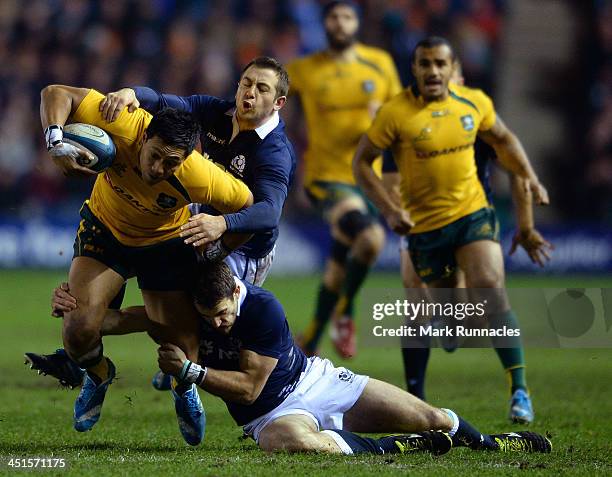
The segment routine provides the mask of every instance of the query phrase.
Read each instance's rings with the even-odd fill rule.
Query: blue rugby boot
[[[73,388],[81,386],[86,372],[78,366],[75,362],[70,359],[64,349],[60,348],[53,353],[47,355],[28,352],[24,354],[25,364],[30,364],[30,369],[38,370],[38,374],[49,375],[58,379],[61,386]]]
[[[194,383],[187,390],[180,394],[173,388],[172,393],[175,403],[175,409],[181,434],[185,440],[189,445],[196,446],[204,439],[206,423],[205,411]]]
[[[171,390],[172,386],[172,375],[164,373],[159,369],[155,374],[152,379],[152,385],[156,390],[161,391],[166,391]]]
[[[102,406],[108,386],[112,383],[116,373],[115,367],[110,359],[106,358],[108,363],[108,371],[109,375],[107,379],[97,386],[87,372],[85,374],[81,391],[75,402],[74,409],[74,429],[80,432],[89,431],[96,424],[100,417]]]
[[[509,419],[515,423],[528,424],[534,420],[534,413],[531,400],[526,390],[519,388],[513,393],[510,404]]]

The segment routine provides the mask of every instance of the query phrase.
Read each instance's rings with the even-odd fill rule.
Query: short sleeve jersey
[[[496,114],[491,99],[480,90],[454,85],[444,101],[425,102],[415,87],[408,88],[387,103],[380,109],[367,134],[371,142],[380,149],[391,148],[401,179],[400,185],[403,205],[410,213],[415,224],[410,233],[420,233],[437,229],[488,205],[484,190],[478,178],[474,154],[474,145],[478,132],[490,129],[495,124]]]
[[[97,177],[89,201],[89,207],[97,218],[108,228],[118,241],[127,246],[146,246],[178,236],[180,226],[186,222],[190,215],[187,205],[193,201],[208,204],[223,212],[236,212],[244,206],[249,196],[249,190],[242,182],[204,158],[195,150],[169,179],[150,186],[143,181],[139,167],[139,158],[144,138],[144,134],[152,116],[141,108],[130,114],[124,109],[115,122],[107,123],[97,108],[104,95],[91,89],[71,117],[72,121],[95,125],[103,129],[110,135],[116,146],[116,157],[112,166]]]
[[[304,112],[308,131],[308,147],[304,154],[305,178],[306,188],[314,181],[338,182],[355,185],[352,169],[352,161],[358,142],[370,125],[377,109],[386,101],[401,91],[401,83],[391,56],[381,49],[358,44],[356,48],[356,60],[348,62],[337,61],[325,52],[319,52],[294,61],[287,66],[290,82],[290,94],[297,93],[300,97]]]

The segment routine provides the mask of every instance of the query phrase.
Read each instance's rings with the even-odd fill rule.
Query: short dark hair
[[[163,108],[153,116],[148,126],[146,131],[148,139],[158,136],[169,146],[185,149],[188,156],[195,148],[195,147],[201,133],[201,126],[195,119],[192,114],[178,110],[174,108]]]
[[[339,6],[346,6],[352,8],[358,17],[360,12],[358,5],[354,1],[348,0],[332,0],[324,5],[321,14],[324,21],[332,10]]]
[[[230,268],[222,260],[221,262],[201,264],[198,270],[198,276],[195,282],[195,285],[192,290],[194,301],[205,308],[210,309],[214,308],[220,301],[226,298],[230,298],[236,288],[236,282]]]
[[[250,61],[243,69],[241,73],[241,79],[247,69],[253,66],[260,68],[273,70],[277,74],[276,97],[285,96],[288,94],[289,88],[289,80],[288,73],[280,62],[274,58],[266,56],[261,56]]]
[[[429,36],[419,41],[414,48],[411,57],[411,63],[414,63],[416,56],[416,52],[418,48],[424,48],[428,49],[440,46],[446,46],[450,49],[451,55],[451,60],[455,61],[456,58],[454,50],[452,45],[446,38],[438,36]]]

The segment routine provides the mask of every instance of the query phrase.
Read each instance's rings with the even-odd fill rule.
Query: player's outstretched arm
[[[218,100],[212,96],[202,95],[180,96],[169,94],[161,93],[151,88],[142,86],[131,87],[123,88],[114,92],[108,93],[100,105],[100,110],[105,120],[109,122],[115,121],[123,109],[127,107],[130,114],[140,107],[153,114],[166,107],[170,107],[193,114],[201,120],[210,105]]]
[[[368,197],[380,210],[391,229],[402,236],[408,233],[413,224],[409,217],[408,212],[402,209],[389,195],[382,181],[377,176],[372,167],[373,161],[382,154],[382,150],[376,147],[370,140],[367,135],[363,135],[358,145],[353,161],[353,173],[358,183]]]
[[[276,366],[278,359],[262,355],[246,349],[240,350],[239,371],[233,371],[219,370],[200,366],[187,360],[185,353],[178,346],[168,343],[163,343],[158,350],[158,362],[161,370],[167,374],[171,374],[183,380],[195,383],[203,389],[226,400],[249,406],[258,398],[270,375]]]
[[[532,166],[520,141],[513,132],[508,129],[500,117],[497,116],[494,124],[489,130],[479,131],[479,137],[494,148],[500,164],[513,174],[525,180],[533,195],[533,200],[538,204],[546,205],[549,203],[548,192],[540,182]]]
[[[535,228],[533,213],[533,203],[531,190],[526,185],[523,179],[516,176],[511,176],[512,186],[512,194],[515,207],[517,222],[517,230],[513,238],[510,254],[514,253],[519,245],[524,248],[533,263],[535,263],[542,267],[550,260],[550,253],[554,248],[552,244],[544,239],[540,233]]]
[[[96,172],[78,164],[78,160],[82,157],[90,161],[92,160],[91,154],[70,144],[63,143],[63,127],[71,114],[75,112],[85,97],[89,93],[89,89],[58,85],[49,85],[41,91],[40,113],[42,127],[44,131],[47,149],[54,162],[62,171],[66,175],[76,175],[95,176]]]

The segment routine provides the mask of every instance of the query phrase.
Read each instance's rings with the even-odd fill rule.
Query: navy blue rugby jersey
[[[171,107],[192,113],[202,127],[201,143],[203,154],[222,168],[243,181],[252,191],[254,198],[254,205],[237,213],[224,215],[229,231],[240,233],[254,233],[254,237],[237,250],[250,258],[262,258],[272,250],[278,236],[278,227],[283,206],[293,179],[296,163],[296,156],[292,145],[285,133],[284,121],[276,114],[256,130],[241,131],[232,139],[234,102],[206,95],[179,96],[160,93],[148,87],[133,87],[140,106],[153,114],[165,107]],[[202,208],[202,212],[215,215],[219,213],[209,208]]]
[[[238,425],[244,425],[270,411],[280,404],[294,388],[306,366],[307,358],[298,346],[294,343],[284,311],[280,303],[270,291],[240,281],[241,287],[239,313],[229,335],[222,335],[204,322],[201,332],[199,363],[214,369],[238,371],[240,350],[249,350],[261,355],[278,359],[278,363],[269,377],[261,393],[254,403],[246,405],[225,400],[228,410]]]

